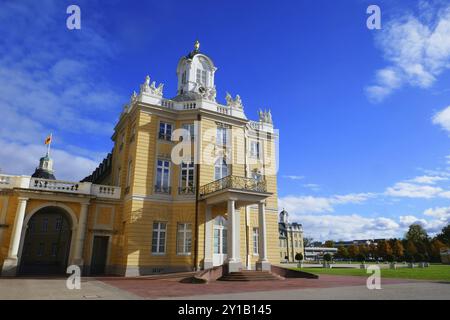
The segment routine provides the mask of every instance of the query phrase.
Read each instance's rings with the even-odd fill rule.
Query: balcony
[[[264,179],[260,180],[255,179],[231,175],[215,181],[200,187],[200,195],[203,196],[207,196],[207,195],[221,190],[228,189],[240,190],[244,191],[259,192],[266,193],[267,189],[266,185],[266,181]]]
[[[248,205],[257,203],[260,201],[265,199],[273,193],[267,192],[267,185],[264,179],[259,180],[257,179],[231,175],[209,183],[200,187],[199,192],[201,198],[207,200],[207,204],[213,204],[226,201],[226,200],[231,198],[236,199],[239,203],[239,205]]]
[[[87,182],[73,182],[57,180],[50,180],[38,178],[33,178],[29,176],[20,176],[0,175],[0,189],[23,189],[43,191],[68,193],[75,194],[88,195],[100,198],[120,199],[121,187],[102,185],[98,185]]]

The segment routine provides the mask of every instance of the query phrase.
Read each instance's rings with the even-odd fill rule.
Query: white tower
[[[194,50],[190,52],[187,56],[181,58],[178,63],[177,70],[178,83],[177,94],[178,96],[194,94],[198,94],[202,97],[209,100],[215,101],[216,93],[214,82],[214,74],[217,69],[214,65],[213,61],[207,56],[199,52],[200,44],[197,40],[194,46]]]

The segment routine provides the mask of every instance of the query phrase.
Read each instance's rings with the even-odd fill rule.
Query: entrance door
[[[214,241],[213,264],[215,266],[220,266],[226,261],[227,257],[227,236],[226,219],[218,215],[214,222]]]
[[[70,249],[71,235],[71,225],[64,210],[58,207],[45,207],[33,215],[28,223],[23,245],[19,273],[25,275],[48,275],[65,274]]]
[[[92,255],[91,261],[90,274],[95,275],[100,275],[105,273],[106,262],[107,258],[107,254],[109,238],[108,236],[94,236]]]

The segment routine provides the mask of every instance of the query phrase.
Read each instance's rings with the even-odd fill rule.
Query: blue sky
[[[88,174],[112,147],[110,136],[123,106],[148,73],[153,80],[164,83],[165,96],[172,97],[176,91],[176,65],[180,57],[188,52],[196,39],[200,39],[202,51],[212,57],[217,67],[216,80],[219,101],[224,102],[225,91],[242,96],[247,117],[256,120],[258,108],[271,108],[275,124],[280,131],[279,205],[290,211],[291,219],[303,223],[306,235],[319,240],[401,236],[411,222],[420,222],[431,232],[436,232],[450,220],[449,166],[450,121],[450,3],[443,1],[377,1],[382,13],[382,30],[368,30],[366,25],[368,1],[159,1],[16,1],[5,0],[0,3],[0,115],[4,121],[0,129],[0,167],[5,174],[31,174],[45,150],[42,141],[49,132],[53,132],[56,176],[61,179],[79,179]],[[66,7],[75,3],[81,7],[82,30],[70,31],[66,28]]]

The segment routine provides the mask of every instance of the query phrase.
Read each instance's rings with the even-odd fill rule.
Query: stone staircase
[[[256,281],[283,280],[284,278],[278,275],[272,273],[268,271],[241,270],[243,271],[237,272],[232,272],[224,275],[217,280],[221,281]]]

